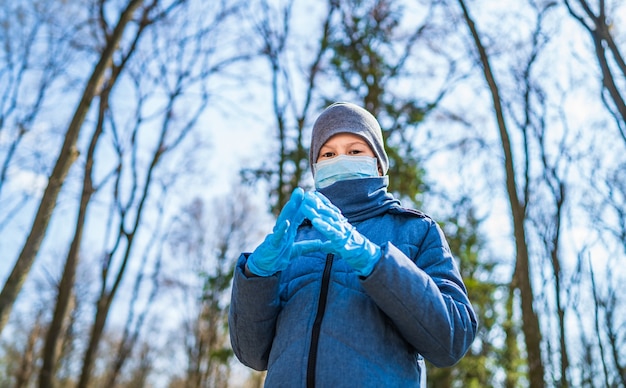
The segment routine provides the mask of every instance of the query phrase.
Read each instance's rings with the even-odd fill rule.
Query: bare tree
[[[622,329],[623,325],[620,321],[619,310],[620,300],[616,294],[619,287],[614,287],[609,290],[606,300],[602,305],[604,310],[603,318],[605,323],[604,332],[606,333],[609,349],[610,359],[613,366],[611,369],[615,371],[614,376],[611,380],[613,385],[622,386],[626,386],[626,358],[622,353],[626,340]]]
[[[259,210],[251,199],[252,190],[248,187],[232,187],[231,192],[209,204],[198,197],[181,210],[168,239],[172,249],[172,254],[185,264],[187,279],[180,279],[184,300],[185,319],[182,323],[184,329],[177,332],[177,337],[183,336],[184,350],[187,366],[186,375],[177,382],[189,388],[214,387],[227,387],[230,368],[229,364],[233,354],[230,348],[227,328],[228,300],[235,261],[240,253],[245,250],[260,237],[259,222]]]
[[[109,104],[109,97],[113,88],[116,84],[117,80],[135,49],[142,33],[154,20],[148,16],[157,4],[156,2],[143,9],[137,29],[131,43],[126,51],[119,53],[120,59],[116,61],[111,60],[110,69],[103,84],[99,98],[98,121],[90,142],[86,158],[82,195],[80,201],[76,226],[73,240],[66,260],[64,272],[61,282],[53,319],[47,334],[42,367],[40,377],[40,387],[49,387],[53,385],[53,377],[55,370],[57,344],[61,333],[60,329],[67,314],[73,285],[86,218],[88,205],[94,191],[92,172],[94,167],[94,155],[97,149],[99,139],[103,131]],[[106,40],[110,40],[110,34],[115,31],[109,31],[105,18],[104,3],[100,3],[99,15],[103,19],[97,24],[103,27]]]
[[[626,219],[624,211],[626,204],[626,178],[623,165],[618,165],[606,171],[600,169],[594,170],[595,177],[602,176],[590,192],[594,194],[594,199],[586,202],[590,209],[590,217],[596,226],[604,249],[611,254],[602,267],[592,261],[591,253],[587,259],[589,271],[590,286],[593,297],[594,323],[594,331],[591,335],[595,340],[598,355],[600,360],[602,379],[608,386],[621,386],[626,384],[626,356],[623,351],[626,341],[626,336],[624,330],[624,322],[625,316],[619,306],[624,303],[625,296],[622,285],[624,281],[624,273],[615,269],[620,268],[626,249],[623,243],[626,236]]]
[[[140,265],[143,270],[139,271],[135,277],[128,309],[128,315],[124,327],[122,335],[113,358],[112,364],[108,370],[105,385],[111,387],[117,386],[123,368],[140,342],[142,334],[147,336],[151,331],[148,324],[151,308],[156,303],[160,288],[161,271],[165,241],[162,230],[165,217],[164,205],[165,201],[162,197],[159,201],[157,221],[147,246],[150,247],[143,252]],[[132,380],[147,375],[149,364],[141,364]],[[138,358],[142,360],[147,359],[151,349],[146,340],[139,351],[143,354]],[[145,287],[145,281],[149,282],[149,289],[147,298],[141,298],[141,294]],[[151,275],[147,270],[150,265],[150,258],[153,253],[156,257]],[[149,279],[144,279],[149,275]]]
[[[55,353],[61,332],[61,327],[67,315],[73,288],[76,269],[78,264],[79,254],[87,213],[87,208],[93,194],[96,189],[93,184],[93,177],[94,157],[100,137],[103,131],[107,113],[110,93],[133,50],[122,54],[123,58],[118,64],[112,64],[110,72],[107,76],[99,97],[98,121],[90,142],[86,158],[82,192],[74,235],[65,263],[64,271],[60,285],[52,321],[47,332],[43,358],[43,364],[40,374],[40,387],[48,387],[53,386],[53,378],[55,371],[55,365],[57,357]],[[130,46],[134,47],[147,23],[142,23],[139,27],[138,33],[134,37],[135,43]],[[105,20],[100,22],[105,25]]]
[[[83,363],[83,371],[79,385],[88,385],[92,365],[95,361],[97,347],[113,300],[119,288],[128,262],[132,256],[133,243],[141,222],[143,210],[161,157],[175,149],[194,128],[208,101],[207,78],[220,72],[224,67],[247,57],[244,51],[225,57],[215,53],[215,44],[210,38],[219,39],[216,27],[236,15],[239,4],[222,4],[211,11],[214,19],[193,15],[199,24],[187,29],[185,37],[175,33],[166,38],[163,34],[153,33],[152,52],[145,50],[145,62],[139,61],[134,70],[126,70],[127,64],[139,46],[140,38],[146,29],[159,21],[163,21],[184,2],[175,1],[164,7],[156,0],[140,8],[133,37],[118,48],[116,55],[112,57],[100,91],[98,118],[86,156],[82,191],[74,236],[65,264],[52,323],[48,331],[39,386],[46,387],[53,385],[59,350],[59,341],[63,340],[62,325],[70,312],[69,308],[89,204],[98,187],[107,185],[110,179],[114,180],[112,187],[117,203],[111,209],[113,215],[118,214],[119,226],[117,241],[106,255],[102,275],[102,287],[95,321]],[[138,177],[142,167],[136,159],[140,145],[137,140],[146,123],[157,121],[160,117],[149,111],[147,96],[140,93],[155,93],[155,91],[139,91],[140,97],[135,124],[131,126],[132,135],[121,132],[115,120],[115,97],[112,93],[123,73],[129,73],[128,77],[137,88],[150,84],[166,93],[166,104],[162,112],[162,130],[144,179]],[[95,156],[103,147],[98,144],[104,130],[114,133],[119,160],[118,164],[98,183],[93,175],[97,165]],[[109,381],[113,384],[137,340],[146,312],[141,312],[134,328],[130,329],[134,309],[131,305],[128,322]],[[108,42],[116,30],[109,30],[104,1],[94,11],[102,34]],[[124,199],[125,160],[127,150],[132,152],[129,170],[134,181],[130,184],[132,194],[128,201]],[[186,119],[181,119],[181,101],[195,92],[194,102],[185,108]],[[192,7],[189,13],[167,23],[191,23]],[[112,267],[118,251],[122,260],[117,272]],[[144,273],[138,273],[136,291]],[[132,141],[128,149],[124,143],[127,138]],[[156,287],[150,296],[155,298]]]
[[[595,6],[586,0],[563,0],[566,7],[571,16],[587,31],[592,39],[595,50],[595,55],[601,71],[603,89],[607,92],[612,105],[611,105],[603,92],[602,100],[614,118],[623,140],[626,142],[626,106],[623,79],[626,79],[626,62],[618,44],[613,37],[611,15],[608,11],[605,0],[599,0]]]
[[[14,303],[36,257],[44,237],[60,191],[70,168],[79,155],[76,146],[77,139],[90,106],[94,98],[98,93],[98,89],[114,54],[118,48],[127,26],[136,10],[141,4],[142,0],[131,0],[122,11],[117,24],[110,34],[83,92],[82,96],[67,130],[63,145],[51,174],[29,233],[13,269],[0,294],[0,333],[6,324]]]
[[[270,89],[275,130],[278,143],[278,160],[273,160],[257,169],[247,169],[243,171],[246,180],[253,181],[260,178],[268,180],[271,185],[271,208],[276,214],[287,201],[293,189],[303,183],[308,167],[308,155],[305,140],[305,129],[310,111],[315,108],[316,92],[319,87],[319,79],[325,69],[324,58],[329,48],[328,40],[333,16],[337,7],[334,2],[329,2],[327,11],[320,22],[319,37],[306,42],[302,45],[294,33],[294,17],[292,13],[295,2],[291,0],[277,9],[270,1],[261,0],[258,5],[258,11],[254,7],[251,12],[260,47],[261,58],[268,63],[270,70]],[[304,63],[293,61],[291,53],[299,46],[312,47],[302,58]]]
[[[199,103],[184,122],[178,122],[176,112],[178,99],[183,97],[183,85],[190,81],[184,77],[179,77],[169,94],[163,114],[164,119],[157,135],[157,143],[150,152],[146,168],[140,165],[140,160],[134,157],[138,152],[139,143],[135,142],[141,130],[145,130],[143,115],[139,114],[136,122],[131,129],[130,162],[125,167],[125,162],[128,158],[123,144],[117,144],[118,167],[113,188],[114,205],[111,210],[117,225],[117,232],[112,246],[104,253],[102,264],[101,288],[97,303],[96,313],[88,347],[85,355],[79,387],[88,387],[92,367],[95,361],[97,348],[104,329],[111,306],[125,274],[127,265],[132,258],[135,239],[142,223],[143,212],[149,200],[152,186],[162,158],[176,148],[194,127],[199,116],[206,106],[209,95],[205,92],[200,96]],[[127,168],[132,174],[133,179],[130,183],[131,193],[127,198],[124,192],[124,172]],[[118,140],[126,137],[122,134],[117,133]],[[194,83],[204,79],[200,78],[193,81]],[[142,106],[137,110],[141,112]]]
[[[530,387],[543,387],[545,370],[542,357],[541,345],[542,337],[539,319],[534,304],[534,296],[531,278],[530,259],[526,226],[526,217],[527,197],[520,197],[516,174],[516,169],[511,142],[511,138],[505,115],[502,99],[495,75],[492,70],[489,57],[473,19],[470,14],[465,1],[459,0],[459,4],[472,37],[485,80],[488,85],[490,91],[504,158],[504,165],[506,173],[506,188],[512,217],[516,255],[516,262],[513,280],[514,287],[520,290],[524,338],[525,339],[529,372],[529,381]]]
[[[574,137],[567,129],[554,150],[554,145],[547,140],[552,125],[547,120],[548,114],[546,86],[535,76],[538,60],[545,50],[551,38],[544,28],[545,19],[553,9],[556,3],[549,2],[544,5],[529,1],[529,5],[537,16],[531,35],[530,52],[517,80],[520,87],[522,115],[513,121],[523,134],[526,185],[525,186],[524,202],[531,202],[530,197],[541,195],[543,186],[547,188],[543,202],[544,206],[536,205],[526,211],[530,222],[538,225],[537,232],[543,248],[546,252],[552,272],[549,278],[554,280],[554,290],[545,289],[542,293],[554,295],[558,336],[559,371],[557,380],[559,386],[565,388],[571,385],[569,375],[570,364],[568,350],[567,331],[565,315],[566,311],[567,290],[561,250],[562,227],[566,216],[566,205],[569,194],[568,184],[566,180],[573,157],[570,150]],[[541,167],[536,175],[534,187],[531,189],[530,165],[533,161],[533,154],[531,150],[533,143],[538,152]],[[535,190],[534,196],[529,190]]]
[[[29,3],[6,2],[0,8],[0,39],[3,43],[0,68],[0,135],[3,139],[0,148],[4,150],[0,164],[0,194],[5,194],[10,185],[11,167],[20,163],[25,170],[29,168],[39,173],[34,163],[26,164],[19,157],[19,149],[25,147],[29,136],[36,132],[34,128],[46,107],[45,102],[53,86],[63,74],[63,70],[70,61],[67,48],[70,43],[55,26],[64,24],[64,20],[58,20],[58,15],[76,16],[76,6],[51,1],[43,0]],[[16,216],[31,194],[24,191],[13,198],[3,198],[3,211],[0,215],[0,232]]]
[[[40,313],[36,318],[27,339],[26,347],[22,355],[18,370],[15,377],[15,387],[18,388],[29,386],[29,382],[34,374],[34,360],[38,355],[39,350],[36,344],[41,336],[41,332],[45,329],[42,326],[42,316]]]

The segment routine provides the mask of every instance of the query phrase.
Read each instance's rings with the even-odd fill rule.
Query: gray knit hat
[[[317,119],[313,126],[309,159],[311,170],[314,171],[313,164],[317,161],[321,147],[334,135],[340,133],[352,133],[360,136],[364,138],[374,153],[382,170],[382,175],[386,175],[389,167],[389,160],[384,148],[384,143],[382,135],[382,131],[378,122],[374,116],[366,110],[354,104],[345,102],[339,102],[331,105],[324,110]]]

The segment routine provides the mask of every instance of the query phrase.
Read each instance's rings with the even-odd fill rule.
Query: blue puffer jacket
[[[321,252],[295,258],[284,272],[268,277],[245,277],[244,268],[248,254],[242,254],[238,261],[234,277],[229,320],[231,341],[235,354],[242,363],[256,370],[267,370],[266,387],[419,387],[424,374],[422,356],[437,366],[453,366],[465,353],[476,335],[477,321],[458,270],[441,230],[433,220],[419,212],[405,209],[386,191],[387,177],[341,181],[321,190],[362,234],[382,248],[382,257],[368,278],[360,277],[339,257]],[[297,240],[321,239],[321,235],[306,221],[298,230]]]

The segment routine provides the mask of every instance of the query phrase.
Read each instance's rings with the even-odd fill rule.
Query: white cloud
[[[37,196],[41,194],[47,185],[48,179],[46,175],[22,169],[18,167],[14,168],[10,168],[8,174],[10,178],[6,180],[8,185],[7,189],[9,193],[22,193],[28,195]]]

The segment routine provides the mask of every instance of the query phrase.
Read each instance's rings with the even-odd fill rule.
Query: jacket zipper
[[[326,307],[331,270],[333,262],[334,254],[328,254],[326,258],[326,262],[323,274],[319,298],[317,311],[312,330],[311,339],[311,344],[309,354],[307,369],[307,388],[315,388],[315,383],[316,365],[319,337],[321,328],[321,324],[323,319]]]

